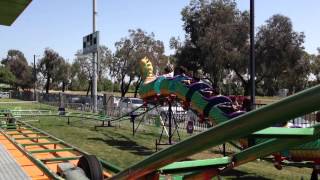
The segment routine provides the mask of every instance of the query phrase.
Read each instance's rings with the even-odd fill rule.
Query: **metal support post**
[[[251,105],[251,110],[255,109],[255,72],[255,45],[254,38],[255,34],[254,25],[255,16],[254,15],[254,0],[250,0],[250,77],[251,91],[250,95]]]
[[[168,102],[168,107],[169,105],[168,109],[168,113],[169,127],[169,143],[171,146],[172,142],[172,104],[170,100]]]
[[[97,56],[95,56],[95,53],[92,53],[93,58],[92,63],[93,68],[92,83],[92,88],[93,92],[92,96],[93,100],[93,112],[97,112],[97,65],[98,53],[97,51]],[[96,31],[96,13],[97,15],[96,8],[96,0],[93,0],[93,33],[97,32]]]
[[[135,116],[133,113],[131,116],[132,126],[132,131],[134,137],[135,134]]]
[[[36,55],[34,55],[34,60],[33,64],[34,62],[33,66],[34,72],[33,71],[34,81],[34,101],[36,101],[36,67],[35,63],[36,59],[35,61],[36,57]]]

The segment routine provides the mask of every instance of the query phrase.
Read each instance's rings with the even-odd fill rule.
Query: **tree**
[[[2,64],[4,64],[7,69],[14,75],[15,79],[15,82],[14,80],[13,85],[17,88],[19,87],[23,89],[32,87],[33,83],[32,69],[28,64],[26,59],[24,55],[21,51],[17,50],[9,50],[6,58],[2,60]]]
[[[84,90],[84,87],[87,91],[87,95],[88,95],[90,91],[92,95],[92,91],[92,55],[90,54],[84,55],[81,50],[77,50],[76,57],[73,64],[72,63],[71,72],[71,87],[74,89],[79,89]],[[110,72],[109,68],[113,60],[113,56],[111,50],[102,44],[100,47],[99,45],[99,56],[97,70],[98,68],[97,76],[98,74],[98,89],[100,86],[100,82],[105,81],[102,79],[106,78],[106,75]]]
[[[154,67],[155,74],[159,74],[162,69],[167,63],[167,59],[164,53],[164,46],[162,41],[156,40],[153,33],[149,34],[141,29],[135,30],[129,30],[129,36],[123,38],[119,41],[115,43],[116,49],[115,55],[111,64],[110,69],[111,76],[115,76],[120,84],[121,97],[124,97],[126,93],[127,93],[132,82],[136,79],[135,86],[135,97],[142,80],[140,74],[138,70],[139,61],[144,57],[148,57],[152,63]]]
[[[76,53],[76,57],[72,65],[72,82],[73,86],[78,83],[78,87],[83,90],[85,90],[82,88],[86,87],[87,93],[88,96],[90,90],[92,91],[91,85],[92,83],[92,65],[91,60],[92,62],[92,56],[88,55],[83,55],[81,50],[80,50]]]
[[[98,81],[102,80],[108,74],[110,70],[109,67],[112,62],[113,58],[113,55],[110,49],[104,45],[100,45],[102,46],[99,46],[99,52],[98,69],[98,74],[97,72],[98,77]]]
[[[8,68],[4,67],[0,67],[0,83],[3,83],[12,85],[15,81],[15,77]]]
[[[62,58],[59,58],[57,64],[57,65],[54,69],[53,75],[54,73],[53,82],[54,82],[58,83],[57,84],[58,87],[61,83],[61,91],[64,92],[66,88],[66,86],[70,83],[71,69],[71,65],[66,61]]]
[[[113,90],[112,87],[113,86],[112,81],[106,78],[102,78],[100,81],[100,83],[98,85],[98,89],[100,89],[100,91],[107,91],[111,92]]]
[[[274,15],[266,21],[266,24],[259,27],[256,39],[256,59],[257,63],[256,72],[257,79],[261,79],[263,89],[265,89],[267,95],[274,95],[282,88],[288,88],[291,94],[294,92],[296,88],[301,89],[306,81],[309,73],[309,64],[308,59],[305,55],[303,44],[305,39],[304,33],[295,32],[293,29],[291,20],[289,18],[282,15]],[[297,81],[304,81],[302,83]]]
[[[214,86],[219,86],[226,75],[232,70],[236,70],[239,74],[243,74],[246,70],[247,61],[242,61],[248,57],[244,51],[248,49],[249,21],[249,15],[247,11],[242,12],[237,9],[235,1],[231,0],[212,0],[208,1],[198,0],[193,0],[189,5],[182,10],[182,19],[184,22],[184,29],[186,32],[186,40],[181,47],[175,46],[177,49],[176,54],[177,64],[185,67],[194,73],[200,69],[204,72],[205,76],[211,81]],[[171,43],[174,45],[178,43],[172,39]]]
[[[74,61],[71,66],[71,78],[70,89],[73,90],[86,90],[88,85],[88,78],[86,74],[84,74],[81,68],[81,65],[77,57]]]
[[[190,71],[195,73],[199,70],[203,71],[203,76],[209,79],[215,87],[221,86],[221,82],[232,75],[232,79],[236,80],[235,85],[240,84],[244,87],[244,95],[248,95],[249,89],[249,74],[248,70],[249,54],[249,13],[246,11],[241,12],[237,8],[234,0],[192,0],[190,4],[182,10],[182,19],[184,23],[184,29],[186,33],[186,39],[183,44],[179,40],[172,38],[169,45],[176,50],[175,58],[177,59],[177,65],[186,67]],[[263,94],[273,95],[281,88],[287,88],[292,92],[298,89],[305,87],[309,69],[309,62],[308,58],[305,54],[303,45],[304,41],[304,33],[294,32],[290,19],[281,15],[275,15],[266,21],[265,25],[261,26],[256,36],[256,83],[257,87],[263,90]],[[288,77],[296,77],[297,81],[294,81]],[[300,71],[300,76],[296,71]]]
[[[56,52],[54,50],[47,48],[46,48],[44,52],[44,57],[40,60],[38,64],[38,68],[40,72],[46,79],[46,86],[45,84],[46,94],[49,94],[50,84],[53,80],[55,77],[55,72],[57,72],[56,69],[63,58]]]
[[[311,65],[311,69],[312,73],[315,77],[316,79],[316,83],[319,84],[320,82],[320,48],[318,48],[318,54],[316,55],[310,55],[310,59],[312,60]]]

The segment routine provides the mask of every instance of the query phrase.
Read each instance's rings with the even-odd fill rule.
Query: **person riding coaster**
[[[219,114],[224,116],[226,120],[242,114],[245,112],[237,113],[233,113],[239,111],[235,108],[230,108],[227,104],[219,106],[215,106],[217,105],[227,103],[233,103],[229,98],[225,96],[217,95],[212,87],[199,79],[194,79],[184,74],[177,74],[172,77],[172,68],[168,67],[165,70],[165,74],[159,76],[155,76],[153,72],[153,67],[151,61],[146,57],[141,60],[140,64],[142,77],[144,81],[140,87],[139,92],[142,99],[152,101],[158,102],[161,97],[172,97],[174,96],[178,98],[186,111],[190,108],[195,110],[199,116],[201,121],[205,120],[209,115],[209,111],[214,107],[219,110]],[[192,98],[196,98],[194,97],[199,96],[197,102],[193,101]],[[178,92],[184,89],[185,89],[185,92]],[[203,103],[198,103],[203,100]]]

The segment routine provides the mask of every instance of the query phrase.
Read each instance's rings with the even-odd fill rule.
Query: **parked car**
[[[169,110],[169,106],[167,105],[163,105],[165,106],[160,106],[156,108],[155,108],[148,112],[149,115],[159,115],[163,116],[163,115],[167,114],[168,110]],[[172,113],[175,115],[185,115],[188,113],[177,103],[175,104],[173,104],[171,108],[172,109]],[[151,106],[150,108],[152,108]]]
[[[0,98],[10,98],[10,93],[8,92],[0,92]]]
[[[143,105],[143,100],[138,98],[126,98],[128,97],[121,99],[119,103],[119,107],[121,112],[122,112],[122,114],[131,112],[132,111]]]
[[[292,128],[305,128],[309,127],[313,125],[312,122],[305,119],[303,118],[305,117],[298,117],[294,119],[289,121],[287,124],[287,127]]]

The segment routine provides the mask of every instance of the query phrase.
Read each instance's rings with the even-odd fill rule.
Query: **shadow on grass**
[[[311,168],[311,170],[314,166],[314,163],[305,161],[300,162],[290,161],[283,161],[282,164],[284,166],[292,167],[301,168]],[[274,163],[275,159],[274,161],[274,158],[273,158],[267,157],[269,158],[264,158],[262,159],[268,162],[273,163]]]
[[[263,178],[265,177],[258,176],[254,174],[249,173],[241,171],[234,169],[232,169],[226,172],[221,174],[220,176],[224,178],[230,179],[234,179],[251,180],[270,180],[267,178]]]
[[[133,154],[141,156],[145,156],[150,155],[154,153],[154,151],[146,147],[140,145],[128,138],[120,134],[117,134],[116,138],[105,134],[107,138],[88,138],[88,140],[91,140],[100,141],[104,142],[110,146],[117,148],[121,150],[127,151]]]

